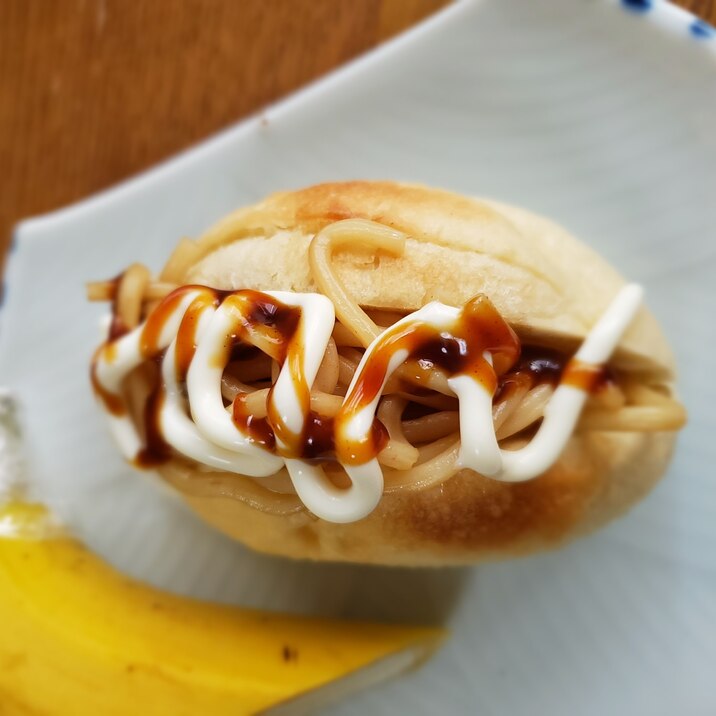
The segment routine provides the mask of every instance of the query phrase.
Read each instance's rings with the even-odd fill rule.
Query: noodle
[[[237,334],[239,338],[245,338],[252,344],[267,356],[271,358],[276,362],[280,356],[278,352],[280,343],[278,339],[277,331],[270,326],[256,325],[240,322],[236,329]]]
[[[418,450],[410,444],[403,433],[401,418],[406,403],[404,399],[392,396],[383,398],[377,412],[377,416],[388,432],[390,439],[387,445],[379,454],[378,459],[385,466],[400,470],[408,470],[415,464],[419,456]]]
[[[455,431],[454,433],[424,445],[419,448],[419,455],[418,464],[422,464],[438,455],[457,440],[459,440],[459,431]]]
[[[263,379],[269,379],[271,375],[272,362],[268,355],[261,353],[259,355],[240,361],[233,361],[227,365],[226,371],[235,376],[244,382],[249,383]]]
[[[86,284],[86,294],[87,300],[92,302],[105,301],[110,301],[113,299],[116,288],[116,283],[113,281],[98,281],[94,282],[90,282]]]
[[[309,260],[312,276],[322,292],[332,300],[337,318],[342,325],[342,329],[334,332],[336,342],[340,345],[352,345],[351,337],[355,337],[364,349],[383,331],[348,293],[345,287],[333,269],[332,260],[333,251],[349,242],[353,247],[357,242],[361,247],[384,251],[395,256],[401,256],[404,250],[405,235],[381,224],[361,219],[351,219],[329,225],[315,236],[309,247]],[[414,362],[409,362],[398,370],[395,376],[447,395],[453,395],[442,372],[423,368]],[[404,317],[396,311],[386,311],[375,309],[372,314],[383,320],[398,319]]]
[[[312,411],[324,417],[334,417],[339,411],[343,401],[341,396],[316,391],[312,391],[310,395],[310,406]]]
[[[335,341],[331,338],[328,343],[328,345],[314,382],[314,386],[316,390],[326,393],[333,393],[338,382],[340,373],[339,359]]]
[[[385,492],[388,493],[405,490],[422,490],[441,483],[453,476],[461,469],[458,463],[460,444],[459,436],[452,435],[430,444],[433,449],[440,448],[440,452],[419,463],[409,471],[401,471],[385,470]]]
[[[496,432],[499,431],[504,422],[514,413],[528,392],[531,386],[531,379],[527,376],[522,376],[518,374],[513,381],[507,384],[502,392],[500,398],[493,407],[493,421]]]
[[[244,407],[247,413],[258,419],[265,418],[267,414],[267,404],[270,388],[256,388],[243,384],[231,376],[225,374],[222,379],[222,395],[232,403],[238,394],[244,394]],[[338,412],[343,402],[341,396],[317,391],[312,391],[310,395],[310,407],[312,411],[324,417],[334,417]]]
[[[619,386],[612,382],[608,382],[602,387],[598,388],[596,392],[592,393],[589,398],[589,404],[592,406],[598,406],[603,408],[616,409],[623,407],[626,403],[626,397],[624,392]]]
[[[449,411],[458,409],[458,402],[457,398],[439,394],[420,394],[403,391],[396,391],[396,394],[401,396],[413,403],[438,410]]]
[[[352,362],[349,357],[339,354],[338,357],[338,371],[339,369],[338,383],[345,386],[349,385],[357,367],[357,363]]]
[[[669,406],[628,406],[615,410],[596,408],[585,410],[577,427],[578,430],[627,431],[649,432],[678,430],[686,423],[686,410],[679,404],[674,402]]]
[[[132,264],[125,272],[117,288],[116,303],[116,311],[124,327],[131,330],[137,326],[141,320],[142,302],[145,288],[150,279],[150,272],[143,264]]]
[[[373,322],[382,328],[386,328],[405,317],[406,314],[394,310],[376,309],[366,309],[365,312]]]
[[[333,338],[337,346],[347,346],[357,348],[363,347],[361,341],[354,335],[352,331],[347,328],[341,323],[337,321],[334,327],[333,334]]]
[[[456,411],[441,411],[403,422],[402,427],[405,438],[411,443],[416,444],[425,443],[450,435],[459,431],[459,413]]]
[[[449,388],[446,375],[441,370],[434,370],[430,367],[420,365],[419,361],[407,360],[396,373],[402,379],[423,388],[432,390],[443,395],[454,396],[453,391]]]
[[[332,300],[338,320],[360,340],[365,348],[380,334],[380,330],[349,294],[342,282],[333,270],[332,257],[335,250],[349,243],[353,249],[358,246],[375,250],[382,250],[394,256],[401,256],[404,250],[405,236],[383,225],[361,219],[352,219],[328,225],[314,237],[309,246],[309,263],[312,276],[322,293]]]
[[[230,402],[234,400],[239,393],[252,393],[254,389],[250,386],[242,382],[234,375],[226,371],[222,376],[221,392],[224,399]]]
[[[527,392],[521,403],[505,421],[497,432],[498,441],[504,439],[526,428],[542,417],[544,408],[554,392],[553,386],[546,384],[541,384]]]
[[[97,281],[86,284],[86,295],[88,300],[92,302],[109,301],[113,300],[117,289],[117,285],[116,281]],[[142,302],[159,300],[163,298],[177,288],[178,284],[155,281],[150,281],[145,285],[144,292],[137,290],[137,295],[141,298]]]
[[[144,300],[161,300],[178,287],[178,285],[173,283],[152,281],[147,285],[144,296]]]
[[[348,347],[341,347],[339,351],[340,356],[344,358],[349,361],[352,367],[352,372],[355,372],[362,357],[361,351],[354,348]],[[353,377],[351,373],[351,379]]]

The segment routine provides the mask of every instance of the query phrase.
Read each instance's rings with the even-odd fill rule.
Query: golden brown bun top
[[[366,218],[390,226],[408,235],[405,252],[401,257],[369,255],[361,251],[338,251],[333,265],[349,291],[362,306],[414,310],[434,299],[458,307],[477,293],[485,293],[522,337],[538,343],[573,349],[590,329],[626,281],[597,254],[554,223],[522,209],[421,186],[382,182],[357,181],[317,185],[299,191],[278,193],[257,204],[232,213],[198,240],[199,259],[183,279],[224,289],[253,288],[260,290],[316,291],[308,263],[308,244],[315,233],[330,223],[349,218]],[[643,307],[625,336],[615,360],[621,367],[655,369],[671,376],[674,366],[672,353],[653,315]]]

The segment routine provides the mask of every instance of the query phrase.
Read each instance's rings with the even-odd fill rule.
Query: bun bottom
[[[532,481],[514,484],[498,482],[465,469],[437,487],[422,491],[387,493],[371,516],[352,524],[336,524],[318,520],[303,512],[285,516],[270,515],[232,498],[183,496],[193,509],[207,522],[229,536],[260,552],[300,559],[417,567],[426,566],[461,565],[518,556],[561,545],[621,515],[649,491],[664,471],[675,443],[675,433],[636,433],[590,432],[573,436],[559,461],[546,473]]]

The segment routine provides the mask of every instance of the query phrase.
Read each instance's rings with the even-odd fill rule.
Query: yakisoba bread
[[[196,241],[182,240],[157,278],[137,263],[113,281],[90,284],[91,300],[113,300],[113,320],[107,342],[98,349],[92,364],[93,385],[124,455],[137,466],[155,468],[204,519],[229,535],[261,551],[301,558],[409,565],[465,563],[519,554],[557,545],[620,514],[649,490],[666,466],[685,413],[675,396],[673,356],[653,316],[642,305],[640,287],[626,284],[610,266],[558,226],[520,209],[418,186],[381,182],[330,183],[276,195],[227,217]]]

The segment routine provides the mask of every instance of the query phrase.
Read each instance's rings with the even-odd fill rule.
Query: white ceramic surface
[[[716,45],[707,27],[665,3],[574,0],[487,0],[457,4],[413,31],[293,97],[137,179],[66,210],[21,224],[11,261],[0,335],[0,383],[13,388],[21,404],[28,465],[35,491],[54,506],[93,547],[127,572],[180,592],[231,602],[351,617],[443,621],[455,631],[452,640],[426,668],[333,709],[342,716],[370,714],[716,714],[716,388],[714,378],[716,280]],[[624,519],[562,551],[513,562],[462,570],[408,571],[294,563],[255,555],[208,530],[155,482],[131,471],[118,458],[90,395],[86,364],[98,337],[99,307],[84,303],[84,281],[113,275],[137,258],[157,268],[181,235],[195,235],[227,211],[277,189],[355,177],[405,179],[503,199],[549,215],[593,245],[632,279],[645,283],[649,302],[675,344],[681,370],[681,390],[692,417],[669,474],[653,494]]]

